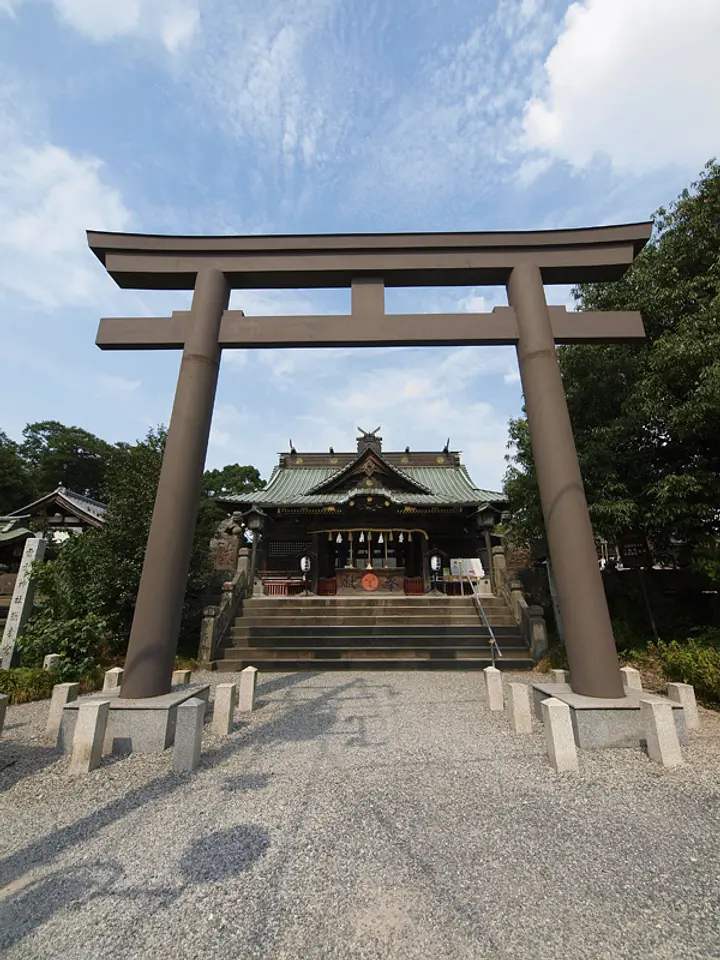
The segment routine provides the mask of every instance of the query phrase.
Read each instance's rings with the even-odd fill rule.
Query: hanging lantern
[[[332,541],[332,534],[329,530],[328,533],[328,541]]]
[[[393,531],[390,531],[389,534],[389,541],[392,542],[393,540]]]
[[[402,532],[400,532],[398,539],[399,543],[404,543],[404,533]]]
[[[365,541],[365,537],[364,532],[361,532],[359,537],[359,541],[360,543],[364,543]]]
[[[381,544],[384,542],[383,534],[382,531],[379,535],[378,539],[378,543]]]
[[[343,540],[342,535],[339,531],[336,538],[336,543],[338,544],[342,544]]]

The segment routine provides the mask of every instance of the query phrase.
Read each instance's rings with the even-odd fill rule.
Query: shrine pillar
[[[202,480],[220,364],[219,332],[222,316],[229,303],[229,287],[222,273],[215,268],[204,268],[197,274],[190,316],[189,330],[183,353],[130,636],[120,698],[147,698],[167,694],[170,689],[202,485]]]
[[[513,268],[508,284],[508,301],[515,311],[519,335],[517,353],[548,545],[566,637],[565,640],[573,692],[582,695],[603,698],[623,698],[624,694],[615,644],[567,406],[540,269],[527,261]]]

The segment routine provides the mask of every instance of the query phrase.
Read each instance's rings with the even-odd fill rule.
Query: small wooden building
[[[456,560],[480,559],[486,572],[490,567],[489,548],[500,540],[491,533],[505,504],[502,494],[476,487],[458,453],[451,450],[384,452],[378,431],[360,433],[356,452],[301,453],[294,450],[281,456],[265,489],[219,501],[230,510],[256,516],[254,525],[262,527],[256,545],[256,568],[268,594],[292,594],[308,588],[321,595],[368,593],[421,594],[429,591],[438,578],[447,592],[460,587]],[[312,566],[304,579],[299,561],[308,556]],[[433,572],[429,559],[438,556]]]

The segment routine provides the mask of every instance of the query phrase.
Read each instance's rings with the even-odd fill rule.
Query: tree
[[[101,497],[108,461],[112,448],[110,444],[79,427],[68,427],[53,420],[28,424],[23,433],[24,440],[19,449],[31,473],[34,485],[40,495],[50,492],[61,485],[93,498]]]
[[[0,515],[8,514],[28,504],[35,498],[36,494],[31,475],[16,443],[0,429]]]
[[[641,310],[648,339],[640,345],[566,346],[557,351],[595,532],[610,539],[629,526],[648,534],[660,555],[680,543],[700,550],[715,542],[720,532],[720,205],[720,166],[712,160],[699,177],[669,208],[656,211],[653,237],[623,279],[618,282],[582,285],[573,291],[578,305],[585,310]],[[511,421],[511,438],[517,445],[509,460],[505,486],[513,515],[513,533],[526,539],[543,533],[525,420]]]
[[[68,662],[85,665],[91,655],[95,657],[123,656],[129,637],[166,439],[165,428],[157,428],[135,445],[119,444],[111,450],[104,489],[108,510],[105,526],[73,537],[62,546],[56,559],[40,565],[37,574],[38,589],[43,599],[20,642],[24,659],[40,662],[44,653],[61,651]],[[179,649],[194,654],[197,648],[203,594],[210,577],[209,544],[216,522],[211,510],[201,509],[198,519],[185,599]]]
[[[216,469],[205,471],[203,489],[206,496],[211,497],[219,497],[223,495],[240,495],[264,488],[266,484],[262,479],[258,470],[254,466],[233,464],[225,466],[221,470]]]

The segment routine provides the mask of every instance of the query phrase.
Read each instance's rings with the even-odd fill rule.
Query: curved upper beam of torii
[[[360,345],[516,344],[549,550],[564,629],[572,688],[576,694],[609,699],[623,698],[624,690],[555,348],[557,342],[622,342],[645,336],[639,312],[569,313],[562,307],[548,307],[543,285],[619,280],[651,236],[651,222],[581,229],[519,232],[213,237],[177,237],[88,232],[88,244],[118,284],[127,289],[194,289],[191,311],[178,311],[168,318],[123,318],[102,320],[96,343],[103,349],[183,349],[183,356],[129,643],[121,698],[147,698],[169,692],[222,348],[241,347]],[[232,288],[329,288],[346,286],[352,288],[351,315],[324,317],[252,317],[227,309]],[[487,314],[384,314],[385,286],[500,285],[507,286],[509,305]]]

